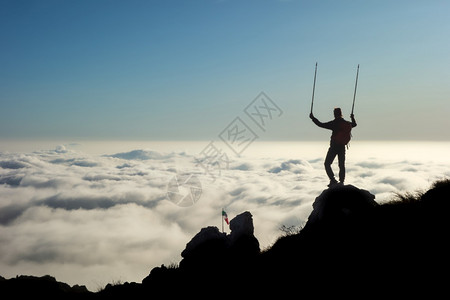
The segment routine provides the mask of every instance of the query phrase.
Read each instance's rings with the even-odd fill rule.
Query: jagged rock
[[[254,230],[252,214],[247,211],[238,215],[230,221],[230,228],[231,232],[229,236],[226,237],[229,239],[229,246],[230,250],[236,258],[247,258],[250,256],[258,254],[260,250],[259,242],[254,235]]]
[[[258,254],[260,250],[258,241],[254,235],[254,230],[253,221],[251,213],[247,211],[238,215],[230,221],[230,225],[231,233],[228,235],[219,231],[218,227],[210,226],[202,229],[193,237],[191,241],[187,243],[186,247],[181,254],[183,259],[180,263],[181,268],[192,268],[201,266],[205,268],[217,267],[229,261],[247,259],[251,256]]]
[[[186,248],[182,251],[181,256],[185,258],[194,255],[194,253],[199,247],[207,242],[215,241],[220,244],[226,244],[227,242],[226,234],[220,232],[218,228],[214,226],[210,226],[201,229],[200,232],[195,235],[191,240],[191,241],[187,243]]]
[[[198,252],[200,248],[206,244],[210,245],[214,243],[217,247],[223,246],[225,248],[233,248],[238,242],[242,242],[243,239],[252,240],[252,244],[257,245],[257,251],[259,251],[259,243],[254,236],[254,229],[252,216],[250,212],[246,211],[238,215],[230,221],[230,227],[231,233],[228,235],[219,231],[218,227],[211,226],[203,228],[187,243],[186,248],[182,251],[181,256],[184,258],[188,258],[195,255],[196,256],[195,252]]]
[[[238,215],[230,221],[230,228],[231,232],[229,238],[231,243],[232,243],[238,239],[243,236],[253,236],[254,232],[254,229],[252,216],[250,212],[247,211]]]
[[[352,185],[347,185],[341,186],[337,185],[337,186],[324,190],[315,200],[313,204],[313,210],[309,217],[304,229],[320,224],[330,224],[338,221],[350,215],[378,206],[378,203],[374,200],[375,196],[366,190],[358,188]]]
[[[180,263],[180,268],[197,272],[203,272],[206,270],[210,270],[222,268],[223,258],[225,256],[228,245],[228,240],[225,233],[221,233],[217,227],[210,226],[202,229],[199,233],[194,236],[190,242],[186,245],[186,249],[182,251],[181,256],[182,254],[183,259]]]

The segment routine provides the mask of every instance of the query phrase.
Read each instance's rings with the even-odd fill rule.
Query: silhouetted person
[[[343,185],[345,178],[345,147],[350,139],[350,130],[357,125],[353,114],[350,115],[352,122],[344,120],[342,116],[342,112],[340,108],[334,108],[334,120],[324,123],[320,122],[311,112],[310,117],[317,126],[327,129],[332,130],[332,133],[330,141],[330,145],[324,163],[326,172],[330,180],[330,184],[328,186],[330,187],[338,183],[335,177],[331,166],[336,156],[338,156],[339,172],[339,182]]]

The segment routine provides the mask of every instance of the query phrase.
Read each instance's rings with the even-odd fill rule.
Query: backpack
[[[336,132],[334,137],[334,141],[338,144],[343,145],[347,145],[349,142],[351,138],[351,133],[352,125],[351,123],[344,120],[343,120],[339,122],[337,131]]]

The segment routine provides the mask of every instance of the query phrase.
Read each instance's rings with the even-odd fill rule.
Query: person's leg
[[[339,149],[337,153],[338,157],[339,171],[339,179],[340,183],[344,184],[346,170],[345,169],[345,146],[341,146],[343,147]]]
[[[335,150],[335,147],[330,146],[327,153],[324,164],[327,176],[329,177],[331,183],[337,182],[334,175],[331,165],[333,162],[337,154]]]

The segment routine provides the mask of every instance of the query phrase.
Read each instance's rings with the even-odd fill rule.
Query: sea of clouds
[[[325,189],[328,182],[322,163],[328,146],[323,143],[273,143],[252,145],[241,157],[229,154],[229,161],[214,176],[206,171],[199,151],[158,151],[143,148],[114,153],[95,154],[84,151],[75,146],[61,145],[51,150],[29,151],[0,151],[0,275],[9,278],[20,274],[39,275],[49,274],[69,284],[83,284],[94,291],[113,281],[141,281],[153,267],[163,264],[178,263],[181,259],[180,254],[189,240],[203,227],[214,226],[221,228],[221,209],[225,209],[230,219],[244,211],[250,211],[254,217],[255,234],[263,248],[270,246],[280,234],[279,226],[301,226],[308,218],[314,199]],[[347,154],[347,183],[371,191],[379,202],[391,200],[394,194],[426,189],[436,180],[450,177],[450,143],[371,143],[352,144]],[[181,196],[188,194],[191,202],[178,203],[173,196],[177,194],[176,183]],[[182,185],[186,178],[190,178],[190,184]]]

